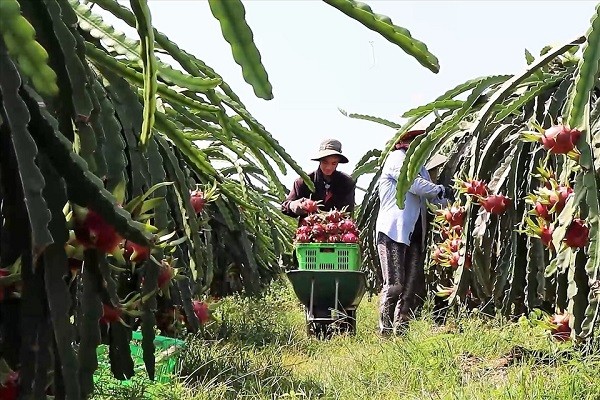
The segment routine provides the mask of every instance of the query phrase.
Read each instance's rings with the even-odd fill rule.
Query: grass
[[[283,281],[276,284],[259,299],[236,297],[224,299],[218,309],[221,321],[208,327],[201,337],[190,338],[181,359],[181,377],[168,384],[153,384],[141,378],[134,379],[132,387],[119,390],[106,386],[107,379],[101,378],[95,399],[142,399],[144,391],[149,398],[193,400],[226,399],[485,399],[600,399],[600,354],[585,357],[574,351],[569,343],[558,343],[549,338],[541,328],[532,328],[503,320],[464,315],[451,318],[443,325],[436,325],[426,313],[419,319],[412,322],[406,336],[382,338],[376,334],[377,314],[376,298],[363,300],[358,311],[358,332],[356,336],[338,335],[329,340],[318,340],[306,336],[303,311],[288,284]]]

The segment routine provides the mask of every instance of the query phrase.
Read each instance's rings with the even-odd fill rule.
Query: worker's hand
[[[448,199],[450,203],[454,203],[455,199],[454,187],[448,185],[444,185],[444,198]]]
[[[304,207],[304,203],[306,199],[307,198],[300,198],[289,203],[289,209],[295,214],[299,216],[303,216],[308,214],[305,209]]]

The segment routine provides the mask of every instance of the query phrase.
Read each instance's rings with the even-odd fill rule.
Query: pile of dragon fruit
[[[357,243],[359,239],[359,233],[355,223],[350,217],[349,213],[335,210],[324,212],[318,210],[306,216],[297,230],[294,241],[297,243]]]

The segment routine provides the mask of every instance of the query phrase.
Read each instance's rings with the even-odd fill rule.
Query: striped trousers
[[[404,328],[409,319],[415,315],[423,305],[425,296],[425,282],[421,236],[420,221],[418,221],[415,231],[411,237],[411,245],[395,242],[383,233],[378,232],[377,244],[383,279],[383,287],[380,298],[380,307],[379,330],[381,334],[388,334]]]

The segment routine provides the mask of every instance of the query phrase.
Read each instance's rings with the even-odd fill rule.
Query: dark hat
[[[342,147],[341,142],[335,139],[327,139],[322,141],[319,147],[319,150],[316,156],[310,160],[319,161],[327,156],[336,155],[340,157],[340,163],[348,163],[348,159],[342,154]]]

